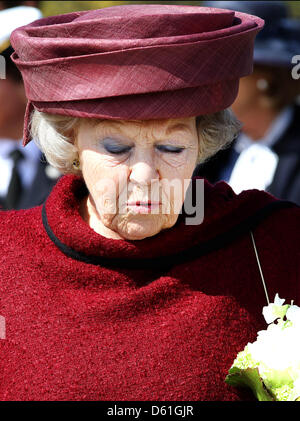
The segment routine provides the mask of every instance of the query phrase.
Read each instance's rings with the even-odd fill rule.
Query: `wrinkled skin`
[[[108,238],[134,240],[140,240],[157,234],[162,230],[172,227],[176,222],[183,203],[186,190],[196,164],[198,153],[198,136],[195,117],[178,119],[139,121],[121,121],[103,120],[93,124],[89,120],[85,120],[79,127],[75,144],[78,150],[82,174],[90,194],[83,202],[81,208],[82,217],[96,232]],[[172,180],[176,188],[170,188]]]

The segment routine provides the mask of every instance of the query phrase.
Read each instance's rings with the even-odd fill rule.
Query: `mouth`
[[[160,207],[161,203],[160,202],[150,201],[130,201],[132,202],[127,202],[127,207],[132,211],[135,213],[151,213],[152,210],[156,210]]]

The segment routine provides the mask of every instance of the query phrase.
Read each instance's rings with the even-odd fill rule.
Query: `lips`
[[[158,209],[161,204],[160,202],[150,201],[132,201],[127,203],[127,207],[132,211],[135,213],[151,213],[152,210]]]
[[[160,202],[150,201],[134,201],[136,202],[131,201],[133,202],[128,202],[127,205],[130,206],[156,206],[160,205]]]

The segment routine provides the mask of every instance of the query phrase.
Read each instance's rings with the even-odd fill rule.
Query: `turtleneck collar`
[[[189,259],[198,254],[204,254],[216,248],[223,246],[237,236],[251,229],[276,208],[290,206],[294,204],[279,201],[267,193],[256,190],[245,191],[237,196],[225,182],[220,182],[213,186],[204,180],[204,221],[198,225],[186,225],[184,213],[180,215],[176,224],[171,228],[163,231],[152,237],[136,241],[109,239],[95,232],[82,218],[80,214],[80,205],[82,200],[88,193],[83,180],[79,177],[67,175],[61,178],[46,201],[43,210],[43,220],[44,226],[51,240],[66,254],[73,258],[94,264],[114,265],[117,260],[118,265],[146,267],[153,264],[178,262],[182,259]],[[196,176],[191,184],[195,184]]]

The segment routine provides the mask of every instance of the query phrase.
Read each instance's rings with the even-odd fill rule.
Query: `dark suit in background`
[[[40,205],[44,201],[61,174],[53,168],[47,164],[45,158],[34,144],[28,149],[21,147],[21,141],[26,103],[26,97],[21,74],[12,61],[11,56],[14,51],[10,44],[10,33],[19,26],[25,25],[42,17],[42,13],[38,8],[40,2],[28,2],[18,1],[16,2],[1,2],[0,19],[0,54],[5,60],[5,75],[0,74],[0,159],[2,167],[0,169],[0,209],[25,209]]]
[[[287,200],[292,201],[300,205],[300,106],[294,106],[294,110],[292,121],[285,131],[271,148],[277,155],[279,159],[271,185],[266,190],[274,196],[283,200]],[[224,150],[220,151],[206,163],[198,165],[194,174],[205,178],[213,184],[223,179],[222,175],[227,174],[229,179],[236,160],[238,156],[234,149],[235,140],[230,147]]]
[[[288,2],[282,1],[205,1],[201,2],[201,6],[229,9],[259,16],[265,20],[265,25],[256,38],[254,48],[254,73],[240,80],[244,83],[232,108],[244,127],[243,132],[226,150],[220,151],[207,162],[197,167],[193,174],[206,178],[212,183],[222,180],[228,181],[234,185],[234,181],[230,179],[233,169],[237,168],[234,179],[240,181],[240,186],[245,185],[245,189],[258,188],[255,179],[260,176],[264,189],[279,199],[291,201],[300,205],[300,108],[298,99],[300,81],[292,78],[293,57],[299,54],[300,48],[300,20],[292,17]],[[238,159],[243,151],[240,147],[247,136],[245,149],[252,145],[266,146],[277,155],[277,163],[274,171],[268,180],[268,163],[264,160],[257,173],[251,173],[251,168],[257,168],[240,159],[239,166],[235,167]],[[275,125],[275,133],[272,133],[272,126],[287,108],[293,111],[292,116],[282,130]],[[245,172],[240,171],[241,165]],[[248,154],[249,159],[253,158]]]
[[[45,201],[47,197],[58,180],[60,176],[57,171],[46,162],[45,157],[41,154],[39,162],[37,164],[36,174],[35,175],[32,182],[29,187],[24,187],[21,192],[20,196],[15,209],[27,209],[41,204]],[[6,209],[6,197],[0,197],[0,211]]]

